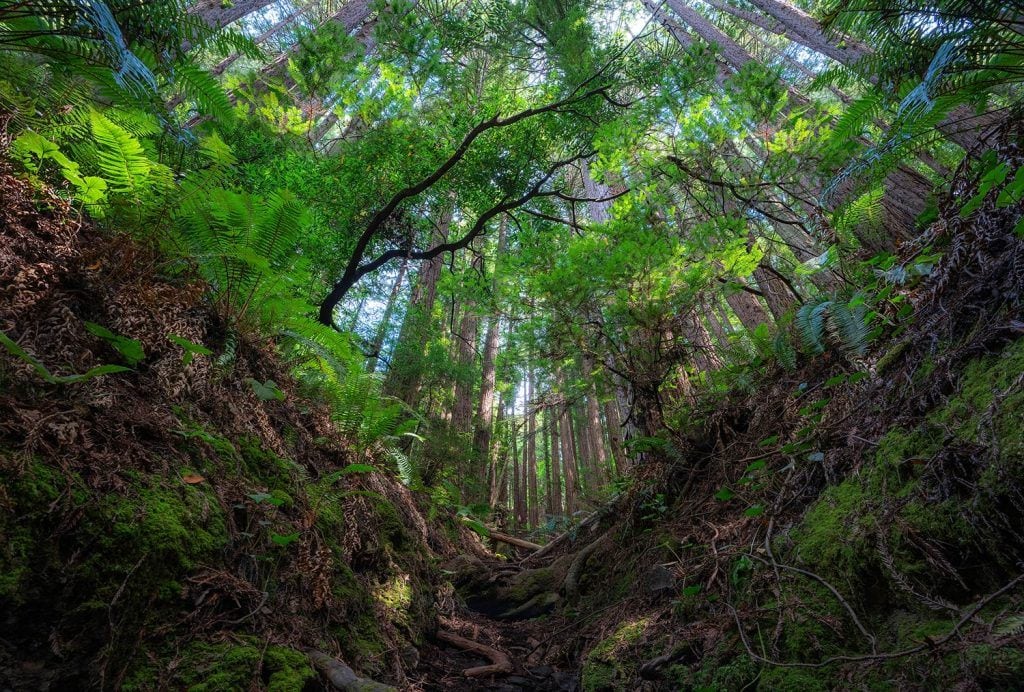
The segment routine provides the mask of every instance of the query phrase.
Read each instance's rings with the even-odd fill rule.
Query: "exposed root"
[[[436,635],[437,639],[465,651],[481,655],[493,662],[489,665],[468,668],[463,671],[463,675],[467,677],[480,677],[499,674],[507,674],[512,672],[513,668],[510,658],[504,652],[444,630],[439,630]]]

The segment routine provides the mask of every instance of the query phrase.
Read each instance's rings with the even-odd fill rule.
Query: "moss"
[[[523,576],[508,588],[504,595],[509,600],[516,603],[524,603],[537,594],[542,592],[554,590],[558,587],[556,576],[553,569],[549,567],[530,570],[522,573]]]
[[[838,687],[827,682],[830,676],[823,670],[808,671],[804,669],[768,666],[761,671],[757,689],[774,692],[827,692]]]
[[[261,649],[257,644],[239,645],[227,643],[219,644],[210,644],[203,642],[196,642],[182,653],[182,661],[176,681],[190,692],[221,692],[227,690],[247,690],[252,686],[252,682],[259,677],[261,664]]]
[[[953,433],[965,439],[977,439],[980,425],[987,423],[988,414],[994,414],[993,423],[1001,442],[1002,452],[1008,454],[1017,454],[1024,450],[1024,432],[1019,424],[1019,412],[1024,404],[1024,390],[1014,384],[1024,370],[1024,340],[1018,340],[997,355],[974,360],[965,368],[960,379],[958,394],[929,417],[933,422],[945,425]],[[998,394],[999,405],[992,407]]]
[[[594,646],[585,658],[582,673],[582,687],[585,692],[596,692],[600,690],[631,689],[636,673],[636,663],[634,656],[629,656],[625,650],[640,641],[648,626],[647,618],[622,624],[614,633]]]
[[[1020,682],[1024,679],[1024,650],[1016,646],[1007,645],[1001,647],[988,644],[979,644],[971,647],[964,653],[963,659],[970,671],[985,690],[1018,690]]]
[[[749,688],[759,677],[759,665],[746,654],[735,655],[735,651],[724,641],[707,656],[702,659],[700,667],[695,671],[693,678],[693,689],[703,692],[717,692],[721,690],[740,690]]]
[[[250,436],[242,436],[237,441],[237,448],[246,476],[257,479],[268,487],[272,494],[274,489],[293,487],[301,476],[301,469],[294,461],[280,456],[264,447],[258,438]]]
[[[107,495],[101,501],[101,514],[111,525],[101,540],[105,549],[98,554],[101,559],[105,553],[123,553],[128,546],[135,556],[146,556],[149,561],[163,563],[165,568],[176,567],[188,569],[227,545],[228,537],[224,513],[212,491],[200,485],[164,485],[155,480],[154,485],[140,485],[128,496]]]
[[[854,478],[826,490],[806,514],[792,536],[795,550],[800,560],[829,575],[849,577],[856,574],[864,565],[871,548],[869,537],[871,526],[870,500],[858,479]]]
[[[307,684],[316,679],[316,673],[312,668],[306,655],[293,649],[275,646],[267,647],[263,662],[265,675],[269,676],[267,683],[267,692],[296,692],[302,690]]]

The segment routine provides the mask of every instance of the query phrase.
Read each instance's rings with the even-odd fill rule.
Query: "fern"
[[[90,115],[91,131],[96,143],[96,162],[111,190],[115,192],[132,193],[144,187],[152,166],[140,142],[124,129],[94,109]]]
[[[846,302],[836,299],[805,303],[796,313],[795,320],[797,331],[804,348],[816,354],[824,353],[830,343],[849,355],[861,357],[865,355],[871,334],[867,324],[867,313],[861,296],[855,296],[853,300]]]
[[[819,303],[808,302],[802,305],[796,314],[795,321],[799,335],[805,347],[818,354],[823,353],[825,349],[825,345],[823,339],[825,331],[824,322],[826,312],[832,302],[827,300]]]
[[[232,123],[235,117],[232,104],[222,85],[209,71],[198,65],[186,62],[175,67],[173,71],[173,86],[180,94],[193,103],[200,112],[210,115],[224,123]]]

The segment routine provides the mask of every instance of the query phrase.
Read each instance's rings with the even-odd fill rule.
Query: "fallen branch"
[[[397,692],[397,688],[358,676],[348,665],[343,662],[317,650],[308,650],[307,654],[313,664],[328,680],[335,689],[347,692]]]
[[[496,531],[492,530],[488,528],[488,536],[495,540],[515,546],[537,551],[541,550],[544,546]]]
[[[491,665],[468,668],[463,671],[463,675],[467,677],[478,677],[496,674],[506,674],[511,673],[513,669],[511,661],[505,653],[480,643],[470,640],[448,631],[439,630],[436,635],[436,639],[466,651],[482,655],[492,661]]]
[[[552,551],[556,547],[570,538],[576,536],[585,528],[589,526],[600,518],[601,512],[594,512],[579,524],[580,525],[564,532],[552,540],[535,553],[522,560],[524,563],[531,560],[540,558]]]

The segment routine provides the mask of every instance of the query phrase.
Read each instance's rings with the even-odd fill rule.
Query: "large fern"
[[[804,348],[816,354],[824,353],[828,345],[832,345],[851,356],[863,357],[866,353],[871,333],[867,323],[868,314],[860,296],[856,296],[849,303],[838,299],[824,299],[808,302],[801,306],[794,317],[797,331]]]

